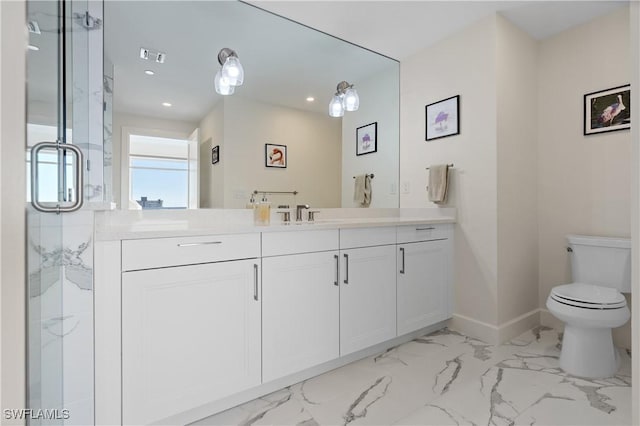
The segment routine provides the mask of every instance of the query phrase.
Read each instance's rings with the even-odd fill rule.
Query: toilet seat
[[[550,294],[550,298],[561,304],[586,309],[603,310],[622,309],[627,306],[625,296],[613,288],[581,283],[573,283],[571,284],[561,285],[553,288]]]

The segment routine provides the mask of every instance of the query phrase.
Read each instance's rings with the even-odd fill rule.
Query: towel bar
[[[451,164],[447,164],[448,167],[450,168],[454,167],[454,165],[452,162]],[[428,170],[431,168],[427,167],[426,170]]]
[[[254,190],[253,193],[257,195],[258,193],[269,194],[291,194],[296,195],[300,192],[293,190],[295,191],[264,191]]]
[[[372,179],[373,179],[375,175],[373,174],[367,174],[364,176],[368,176]],[[354,180],[356,177],[357,176],[353,176]]]

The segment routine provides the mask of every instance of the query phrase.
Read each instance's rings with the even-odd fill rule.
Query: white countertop
[[[209,210],[209,218],[202,213],[189,213],[181,212],[177,214],[157,213],[138,215],[126,212],[112,216],[96,217],[96,240],[101,241],[208,235],[262,232],[281,232],[328,229],[344,229],[370,227],[455,223],[455,209],[397,209],[374,212],[370,210],[363,211],[363,217],[349,217],[337,209],[326,209],[327,214],[313,222],[292,222],[286,225],[279,219],[272,218],[270,226],[255,226],[246,211],[234,211],[239,214],[234,215],[232,211],[221,211]],[[330,210],[339,211],[333,218]],[[348,217],[334,217],[341,214]]]

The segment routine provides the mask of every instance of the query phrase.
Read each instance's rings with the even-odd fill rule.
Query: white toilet
[[[614,376],[619,367],[619,354],[613,344],[611,329],[625,324],[629,320],[630,314],[623,292],[631,293],[631,243],[629,239],[571,235],[567,237],[571,261],[573,283],[557,286],[552,289],[546,303],[548,310],[565,324],[560,361],[560,367],[566,372],[575,376],[590,378],[602,378]]]

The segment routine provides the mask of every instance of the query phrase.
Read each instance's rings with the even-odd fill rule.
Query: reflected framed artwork
[[[218,163],[220,159],[219,156],[219,145],[218,145],[212,148],[212,165]]]
[[[377,121],[357,128],[356,131],[356,156],[377,152]]]
[[[265,167],[282,168],[287,168],[287,148],[285,145],[269,144],[265,144]]]
[[[620,130],[630,129],[631,123],[630,85],[626,85],[584,95],[584,135],[596,134]]]
[[[442,138],[460,134],[460,96],[457,95],[452,97],[429,104],[425,106],[426,136],[426,141],[429,141]]]

